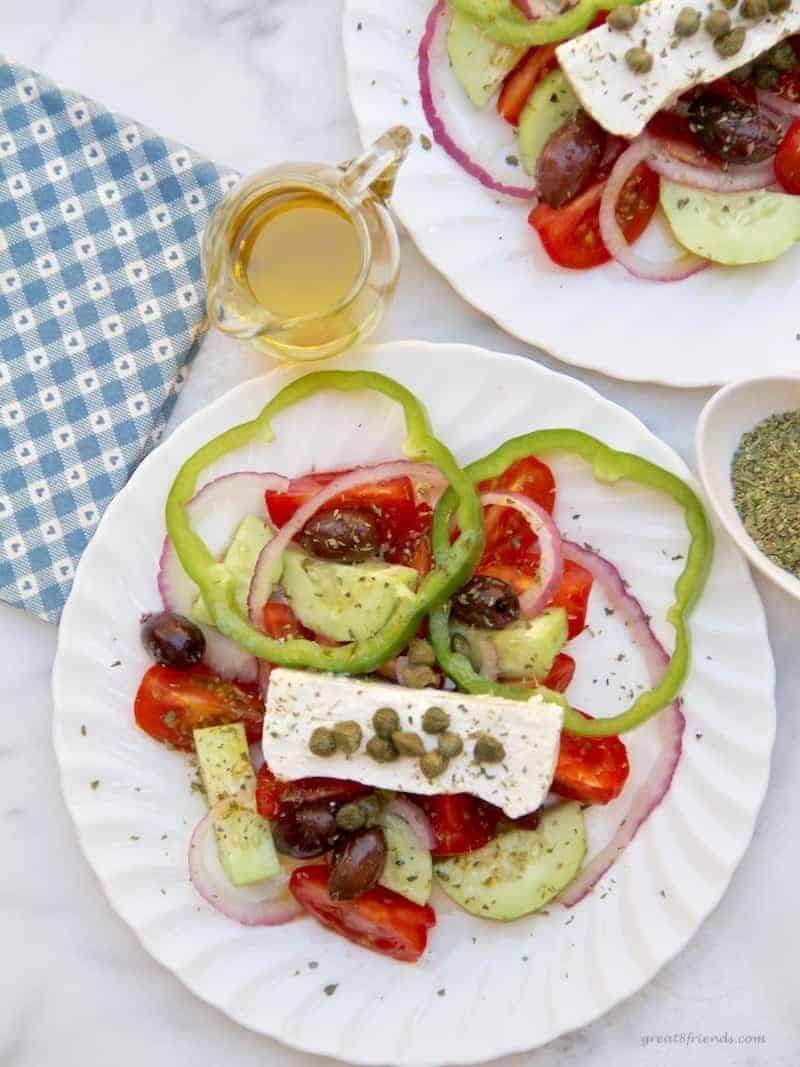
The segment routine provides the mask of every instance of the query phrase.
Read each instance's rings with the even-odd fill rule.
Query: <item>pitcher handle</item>
[[[347,197],[357,203],[369,195],[375,195],[385,200],[391,195],[399,168],[406,156],[412,140],[412,133],[406,126],[398,125],[388,130],[361,155],[351,162],[341,165],[344,172],[339,182],[339,189]]]

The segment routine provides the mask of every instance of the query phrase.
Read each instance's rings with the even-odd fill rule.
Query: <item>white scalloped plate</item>
[[[663,284],[638,280],[614,263],[588,272],[561,270],[550,261],[527,222],[527,203],[492,193],[463,171],[438,145],[425,152],[417,141],[399,175],[392,203],[421,252],[466,301],[495,320],[504,330],[568,363],[626,379],[689,387],[718,384],[757,374],[794,373],[800,353],[795,294],[800,268],[800,244],[773,263],[737,268],[713,267],[683,282]],[[363,143],[369,143],[388,127],[402,121],[418,134],[431,134],[421,108],[417,74],[417,48],[432,0],[387,3],[383,0],[345,0],[343,30],[349,92]],[[672,255],[659,235],[647,233],[645,249],[652,244],[654,259]],[[458,118],[468,125],[474,110],[464,94],[457,94]],[[506,181],[520,183],[520,170],[509,170]],[[507,152],[518,152],[511,130]]]
[[[151,954],[201,997],[244,1025],[300,1048],[357,1063],[465,1064],[536,1046],[596,1018],[643,985],[683,947],[720,898],[748,843],[766,786],[774,727],[773,668],[761,606],[742,559],[721,533],[708,589],[691,623],[696,649],[684,700],[688,724],[683,755],[669,794],[598,889],[568,914],[561,906],[505,926],[474,919],[437,896],[438,923],[419,965],[401,965],[352,946],[309,920],[274,929],[243,929],[212,911],[195,895],[187,879],[186,856],[189,832],[204,810],[183,757],[153,742],[132,723],[132,700],[147,659],[138,641],[138,615],[158,604],[155,578],[167,490],[181,462],[212,435],[253,415],[297,370],[285,369],[239,387],[187,421],[145,461],[109,508],[80,565],[61,626],[54,676],[54,735],[65,797],[85,852],[113,906]],[[435,429],[463,462],[476,458],[511,436],[546,425],[579,427],[689,476],[681,461],[629,414],[585,386],[528,361],[464,346],[402,342],[353,352],[340,365],[384,371],[409,387],[427,404]],[[633,486],[605,489],[577,464],[558,459],[559,523],[572,536],[600,547],[622,569],[668,645],[670,632],[663,618],[686,539],[681,518],[667,501]],[[397,456],[401,432],[399,413],[375,394],[319,394],[276,419],[277,441],[249,447],[211,471],[270,468],[291,474]],[[579,706],[602,712],[620,707],[628,686],[644,680],[638,659],[594,596],[590,618],[595,636],[582,635],[575,650],[580,669],[570,692]],[[657,750],[653,722],[629,737],[634,789]],[[619,802],[588,814],[592,848],[619,816]],[[323,995],[327,984],[339,983],[334,997]]]

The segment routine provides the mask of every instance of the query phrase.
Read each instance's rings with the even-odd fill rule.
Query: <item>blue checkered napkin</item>
[[[210,212],[236,178],[187,150],[19,65],[0,59],[0,599],[57,622],[70,588],[75,566],[105,507],[160,436],[182,382],[204,314],[199,239]]]

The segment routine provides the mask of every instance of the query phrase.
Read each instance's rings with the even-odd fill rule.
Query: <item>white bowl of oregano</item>
[[[702,411],[696,430],[696,452],[700,475],[707,494],[722,523],[751,562],[766,575],[795,597],[800,598],[800,376],[748,379],[732,383],[715,394]]]

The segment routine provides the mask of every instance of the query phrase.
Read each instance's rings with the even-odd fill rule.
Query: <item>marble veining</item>
[[[182,1063],[268,1067],[313,1067],[319,1061],[247,1032],[196,999],[153,961],[110,909],[78,849],[76,837],[61,801],[50,737],[49,675],[56,644],[55,628],[0,604],[0,660],[4,677],[0,742],[0,994],[0,1063],[5,1067],[142,1067],[170,1067]],[[287,158],[335,160],[353,155],[358,140],[348,105],[339,36],[341,0],[135,0],[123,5],[94,0],[5,0],[0,15],[3,51],[226,164],[246,171]],[[800,674],[796,656],[797,608],[786,596],[760,579],[777,664],[779,725],[770,790],[750,849],[720,906],[687,948],[645,990],[591,1026],[538,1051],[498,1061],[505,1067],[616,1067],[620,1062],[652,1067],[692,1064],[708,1067],[785,1067],[800,1062],[799,982],[800,926],[796,921],[799,817],[793,791],[800,772],[800,730],[795,710]],[[403,239],[403,271],[397,295],[377,338],[456,339],[529,356],[580,378],[631,409],[690,461],[694,420],[710,392],[628,384],[564,367],[504,334],[458,298]],[[235,383],[261,373],[269,364],[253,352],[208,338],[175,410],[173,425]],[[765,1034],[765,1044],[643,1045],[644,1036],[684,1034]]]

